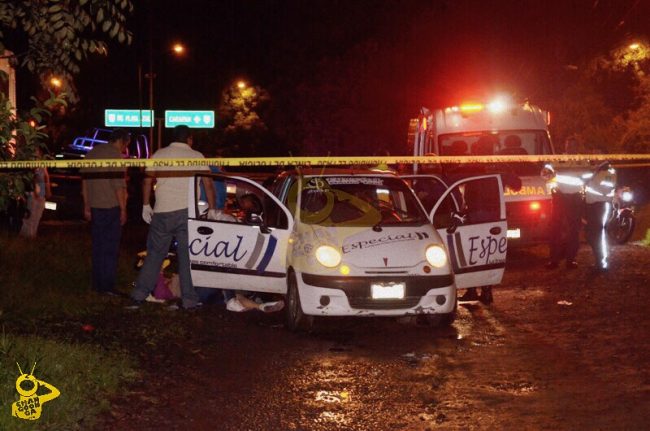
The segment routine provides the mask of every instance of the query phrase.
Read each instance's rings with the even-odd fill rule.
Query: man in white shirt
[[[150,226],[147,241],[147,255],[140,271],[131,296],[137,307],[154,289],[164,260],[167,256],[172,240],[175,236],[177,243],[177,259],[181,291],[182,307],[189,310],[200,305],[198,296],[192,284],[188,243],[188,195],[195,170],[210,172],[207,166],[189,170],[185,167],[169,167],[149,167],[146,171],[147,175],[143,182],[143,218]],[[205,158],[201,153],[192,149],[192,137],[188,126],[177,126],[174,130],[174,141],[167,146],[155,152],[152,159],[178,159]],[[215,210],[214,187],[211,179],[204,176],[203,181],[209,205],[209,217]],[[153,180],[156,179],[155,200],[155,208],[151,207],[150,202]]]

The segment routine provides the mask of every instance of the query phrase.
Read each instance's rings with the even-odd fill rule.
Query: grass
[[[110,408],[106,396],[116,393],[124,383],[137,377],[133,361],[123,354],[110,353],[97,346],[68,343],[49,340],[33,336],[10,336],[3,332],[0,338],[0,404],[4,407],[0,416],[0,430],[68,430],[87,429],[92,427],[97,414]],[[59,397],[43,405],[41,418],[34,421],[22,420],[11,416],[11,404],[19,398],[14,385],[19,374],[17,362],[25,373],[29,373],[36,362],[34,377],[56,387],[61,393]],[[45,389],[38,389],[37,396],[49,392]]]
[[[85,224],[52,229],[36,239],[31,241],[1,232],[0,241],[3,245],[0,249],[0,287],[0,309],[4,311],[4,319],[39,319],[51,317],[78,317],[98,311],[103,306],[96,298],[91,288],[91,255],[90,235]],[[135,277],[134,263],[136,256],[124,251],[120,256],[117,285],[125,289]]]
[[[123,386],[136,377],[137,362],[131,354],[127,353],[113,333],[103,336],[99,329],[89,336],[80,330],[81,322],[91,322],[106,314],[109,304],[106,299],[93,293],[91,287],[90,235],[86,225],[45,228],[38,238],[31,241],[0,231],[0,323],[2,327],[0,336],[0,430],[64,430],[91,429],[99,413],[110,408],[109,399],[117,395]],[[56,386],[61,392],[60,396],[44,405],[41,418],[35,421],[20,420],[11,416],[11,404],[19,398],[14,384],[19,376],[17,361],[24,372],[29,372],[36,361],[35,377]],[[131,281],[135,279],[135,254],[130,251],[139,244],[129,244],[137,241],[126,237],[126,247],[121,254],[118,273],[118,286],[127,291]],[[48,392],[44,389],[39,389],[39,396]]]

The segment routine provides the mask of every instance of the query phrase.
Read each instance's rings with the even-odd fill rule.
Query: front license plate
[[[521,237],[521,233],[519,228],[515,229],[508,229],[507,232],[507,238],[519,238]]]
[[[405,283],[381,284],[379,283],[375,284],[374,282],[371,286],[371,294],[373,299],[403,299],[405,290]]]

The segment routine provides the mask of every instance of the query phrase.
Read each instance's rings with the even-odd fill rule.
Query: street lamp
[[[54,76],[50,78],[50,85],[58,89],[62,87],[62,80],[59,78]]]
[[[246,82],[242,80],[241,80],[237,82],[237,87],[241,90],[245,89],[246,87]]]
[[[178,55],[180,55],[184,54],[185,50],[185,46],[180,43],[175,43],[172,48],[173,52]]]
[[[148,103],[150,112],[154,113],[154,79],[156,76],[153,70],[153,48],[150,40],[149,47],[149,68],[148,73],[144,74],[144,78],[148,80],[148,85],[149,99]],[[170,52],[175,56],[179,57],[185,54],[186,50],[185,46],[183,44],[176,42],[170,48]],[[141,112],[142,102],[142,79],[143,75],[142,70],[142,63],[138,64],[139,107]],[[153,131],[156,120],[154,115],[152,119],[149,132],[150,155],[153,151]],[[161,146],[161,127],[159,124],[158,131],[158,150]]]

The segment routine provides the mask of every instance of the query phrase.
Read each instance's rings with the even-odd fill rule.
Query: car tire
[[[458,302],[455,298],[454,306],[453,310],[449,313],[444,313],[428,315],[427,314],[428,322],[431,326],[440,327],[447,327],[451,326],[454,322],[456,318],[457,314],[457,308]]]
[[[286,325],[289,330],[293,332],[308,331],[312,328],[314,318],[304,314],[299,295],[298,286],[295,273],[290,271],[287,281],[286,316]]]

